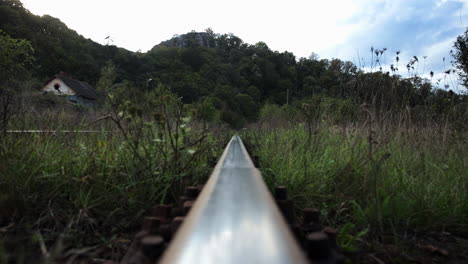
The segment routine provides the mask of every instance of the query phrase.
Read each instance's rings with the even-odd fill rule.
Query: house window
[[[56,90],[60,90],[59,89],[61,85],[58,83],[56,83],[53,85]]]

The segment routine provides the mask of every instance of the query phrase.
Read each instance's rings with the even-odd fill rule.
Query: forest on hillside
[[[418,69],[422,59],[415,56],[408,62],[400,61],[400,52],[393,53],[394,61],[387,72],[379,62],[383,55],[390,52],[384,47],[378,48],[370,47],[371,65],[361,65],[361,68],[348,61],[337,59],[320,59],[316,54],[306,58],[297,58],[293,53],[272,51],[265,43],[248,44],[233,34],[217,34],[209,29],[205,32],[190,32],[161,43],[145,53],[133,52],[111,45],[101,45],[80,35],[56,18],[49,16],[35,16],[24,8],[19,0],[1,0],[0,5],[0,26],[2,37],[26,41],[32,48],[26,53],[30,60],[24,64],[25,74],[15,73],[1,79],[31,79],[37,88],[56,73],[65,72],[96,87],[105,94],[110,87],[99,87],[99,79],[103,77],[103,69],[111,67],[115,73],[114,83],[125,82],[127,91],[121,94],[136,99],[131,102],[141,109],[144,99],[144,93],[163,85],[179,96],[185,104],[201,107],[212,114],[200,117],[209,121],[224,122],[238,128],[258,119],[261,108],[266,104],[289,105],[301,105],[310,98],[319,97],[332,99],[334,108],[348,107],[342,111],[356,111],[361,104],[373,105],[380,113],[389,110],[398,112],[409,108],[435,119],[449,115],[454,119],[466,118],[467,94],[454,93],[447,82],[438,80],[443,89],[434,86],[435,80],[422,78]],[[466,33],[456,41],[455,65],[460,71],[460,77],[466,81]],[[457,78],[455,70],[447,70],[444,74],[445,78]]]

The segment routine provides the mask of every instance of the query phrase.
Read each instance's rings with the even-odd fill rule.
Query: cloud
[[[424,74],[430,71],[439,72],[444,70],[443,56],[446,58],[445,67],[449,67],[451,59],[449,53],[457,36],[462,34],[467,27],[462,23],[468,20],[468,14],[467,1],[451,0],[382,0],[362,2],[364,8],[345,21],[348,25],[352,25],[354,33],[340,45],[319,51],[320,57],[334,57],[357,62],[359,57],[369,64],[371,56],[369,48],[388,48],[384,60],[385,64],[395,63],[395,51],[401,51],[400,63],[406,63],[414,56],[422,57],[427,55],[423,68],[425,72],[418,72]],[[402,64],[399,71],[406,70]]]

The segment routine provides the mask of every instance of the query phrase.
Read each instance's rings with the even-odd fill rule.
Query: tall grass
[[[147,122],[137,131],[129,124],[132,120],[126,122],[125,133],[119,131],[95,133],[65,133],[59,131],[68,130],[89,130],[81,124],[77,126],[60,124],[60,118],[46,125],[49,130],[58,130],[54,133],[7,134],[0,139],[0,214],[0,227],[4,228],[0,234],[0,250],[4,250],[1,244],[10,245],[5,252],[16,260],[23,254],[29,257],[39,253],[39,246],[42,242],[47,250],[57,249],[56,256],[65,256],[65,250],[98,245],[107,248],[107,251],[122,251],[121,239],[134,234],[140,227],[142,217],[147,215],[153,206],[160,203],[172,203],[180,196],[184,186],[204,182],[212,169],[212,164],[222,149],[218,147],[216,137],[199,130],[189,130],[193,125],[189,119],[178,120],[178,125],[168,129],[166,122],[176,122],[172,118],[162,123]],[[118,261],[124,252],[116,252],[108,257]],[[39,237],[41,242],[30,242],[35,237]],[[32,122],[29,127],[36,125]]]
[[[396,126],[386,126],[384,130],[377,127],[368,128],[369,123],[357,123],[343,127],[335,126],[320,118],[310,127],[305,123],[297,123],[284,127],[253,129],[246,133],[246,139],[253,148],[254,155],[258,156],[260,167],[266,180],[270,186],[281,184],[287,186],[293,200],[298,208],[311,207],[321,208],[326,220],[331,224],[341,226],[350,222],[363,229],[369,227],[371,232],[378,234],[433,229],[466,232],[468,225],[468,166],[468,154],[466,141],[460,140],[460,135],[451,134],[452,141],[443,136],[443,128],[433,127],[418,127],[404,128]]]

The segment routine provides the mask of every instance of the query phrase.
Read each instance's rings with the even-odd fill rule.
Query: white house
[[[42,89],[43,93],[53,93],[59,95],[66,96],[67,99],[75,103],[88,105],[92,104],[96,101],[97,97],[96,90],[92,86],[85,82],[79,81],[71,78],[62,73],[56,75],[52,78],[46,82]]]

